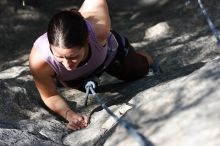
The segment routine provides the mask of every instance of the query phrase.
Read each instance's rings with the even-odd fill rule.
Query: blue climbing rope
[[[201,0],[198,0],[198,3],[201,9],[204,16],[205,17],[208,24],[214,36],[216,37],[217,41],[217,45],[219,45],[220,47],[220,36],[211,19],[208,13]],[[185,3],[185,5],[189,5],[191,2],[191,0],[187,0]]]
[[[139,133],[135,130],[131,124],[124,120],[125,119],[120,118],[111,111],[105,104],[101,99],[96,93],[94,90],[96,87],[95,83],[92,81],[88,81],[85,86],[86,92],[86,96],[90,95],[89,94],[90,91],[91,93],[94,97],[95,97],[97,102],[101,105],[103,109],[105,109],[109,115],[110,115],[120,124],[137,140],[139,142],[141,146],[151,146],[151,144],[144,139],[144,136]],[[87,96],[86,98],[88,98]]]
[[[220,39],[219,34],[214,25],[212,21],[211,20],[211,19],[206,10],[204,6],[205,5],[203,5],[201,0],[198,0],[199,5],[202,10],[203,14],[205,17],[207,21],[212,32],[216,38],[217,40],[217,44],[220,45]]]

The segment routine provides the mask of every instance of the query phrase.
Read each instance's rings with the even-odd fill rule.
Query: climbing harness
[[[85,86],[86,94],[86,99],[88,99],[88,95],[91,93],[96,99],[96,100],[102,107],[102,108],[106,110],[109,115],[110,115],[120,124],[137,140],[140,144],[140,146],[152,146],[152,144],[146,140],[146,139],[143,135],[139,133],[134,129],[132,125],[125,120],[121,118],[120,118],[112,112],[95,92],[96,84],[94,81],[91,80],[87,82]],[[86,103],[87,105],[87,102]]]
[[[211,20],[211,19],[207,11],[206,10],[206,9],[203,4],[201,0],[198,0],[198,2],[200,9],[201,9],[204,16],[205,17],[208,24],[214,36],[216,37],[217,41],[217,45],[219,45],[220,47],[220,36],[212,21]],[[191,0],[187,0],[185,3],[186,6],[190,4],[191,2]]]

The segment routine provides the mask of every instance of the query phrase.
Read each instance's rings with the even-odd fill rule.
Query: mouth
[[[74,70],[77,66],[78,65],[75,64],[66,66],[64,67],[68,70]]]

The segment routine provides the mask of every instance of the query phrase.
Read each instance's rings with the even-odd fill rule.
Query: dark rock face
[[[114,79],[105,74],[102,78],[102,85],[99,90],[99,94],[107,103],[110,109],[117,115],[124,118],[133,124],[151,145],[160,146],[218,146],[220,142],[220,131],[219,127],[220,117],[219,111],[220,99],[220,60],[219,58],[220,50],[216,43],[216,39],[211,32],[207,23],[196,0],[186,4],[185,1],[175,0],[177,1],[169,1],[165,0],[161,1],[154,0],[150,1],[145,0],[133,1],[123,0],[119,1],[109,0],[109,7],[112,19],[112,25],[113,29],[118,30],[127,36],[137,50],[147,51],[154,55],[164,71],[164,73],[156,76],[148,76],[134,82],[126,83],[119,83]],[[136,140],[127,133],[125,129],[117,125],[114,119],[107,114],[96,101],[94,97],[90,97],[88,103],[88,107],[84,107],[84,93],[79,91],[67,89],[59,89],[60,94],[68,101],[72,108],[81,112],[85,112],[91,116],[91,122],[88,128],[71,133],[66,128],[66,122],[47,109],[42,102],[34,84],[33,79],[29,70],[27,59],[34,40],[41,34],[45,32],[48,20],[52,14],[64,8],[77,7],[83,1],[67,0],[58,1],[46,0],[38,4],[27,0],[27,8],[17,7],[15,12],[14,8],[20,1],[13,2],[6,0],[0,0],[0,46],[1,50],[0,57],[0,145],[4,146],[9,145],[21,146],[25,145],[42,146],[57,146],[62,145],[85,146],[91,145],[94,146],[134,146],[139,145]],[[203,3],[217,30],[219,30],[220,18],[219,8],[220,4],[218,0]]]

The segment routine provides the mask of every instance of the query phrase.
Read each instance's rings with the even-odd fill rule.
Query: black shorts
[[[134,49],[129,42],[127,38],[123,36],[118,34],[116,31],[112,31],[118,42],[119,46],[118,45],[117,53],[114,59],[111,64],[107,67],[106,72],[111,75],[114,76],[120,80],[129,81],[135,80],[140,78],[147,74],[149,70],[149,64],[146,58],[140,54],[136,53]]]

